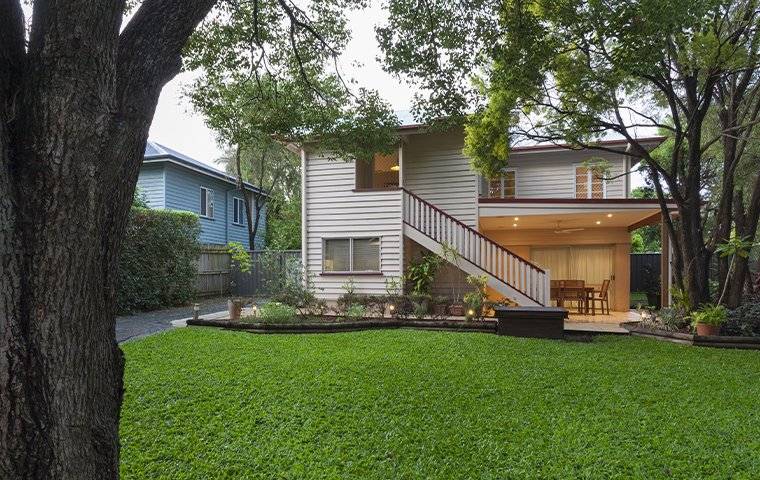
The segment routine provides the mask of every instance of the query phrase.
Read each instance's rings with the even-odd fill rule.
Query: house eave
[[[169,154],[162,154],[158,155],[145,155],[143,162],[145,164],[170,163],[195,172],[220,180],[237,187],[237,181],[234,177],[213,169],[209,167],[208,169],[189,163],[181,159]],[[243,182],[243,186],[247,190],[260,193],[269,196],[257,187],[247,182]]]

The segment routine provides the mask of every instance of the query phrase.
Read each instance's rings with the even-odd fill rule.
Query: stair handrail
[[[426,205],[468,230],[485,241],[506,252],[514,257],[518,260],[526,264],[540,273],[546,273],[546,271],[537,265],[494,241],[473,228],[462,222],[448,213],[403,187],[402,186],[401,190]]]

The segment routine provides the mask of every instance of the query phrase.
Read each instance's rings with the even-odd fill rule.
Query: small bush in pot
[[[721,325],[726,321],[727,315],[727,311],[725,307],[721,305],[705,304],[696,311],[691,314],[692,323],[696,330],[697,335],[704,336],[710,336],[719,335]]]
[[[438,319],[443,319],[447,318],[451,302],[449,298],[444,296],[434,296],[431,301],[432,307],[432,314],[433,318]]]

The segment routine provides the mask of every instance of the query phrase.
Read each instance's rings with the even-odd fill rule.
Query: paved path
[[[192,305],[162,310],[147,312],[141,312],[134,315],[116,317],[116,338],[119,343],[128,340],[156,333],[171,328],[173,320],[184,319],[192,316]],[[200,300],[201,315],[226,310],[227,297],[217,297]]]

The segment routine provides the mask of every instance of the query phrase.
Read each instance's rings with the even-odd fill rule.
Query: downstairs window
[[[380,272],[380,237],[371,237],[369,238],[332,238],[323,240],[323,272]]]

